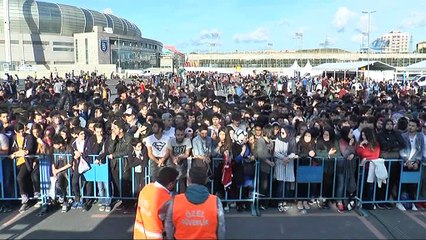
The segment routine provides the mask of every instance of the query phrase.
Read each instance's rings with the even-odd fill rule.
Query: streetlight
[[[378,11],[362,11],[363,14],[368,14],[368,23],[367,40],[367,71],[367,78],[369,78],[369,71],[370,49],[370,24],[371,26],[370,18],[371,14],[376,12]]]

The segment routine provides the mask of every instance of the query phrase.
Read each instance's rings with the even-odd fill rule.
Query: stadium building
[[[52,71],[52,69],[69,68],[93,71],[93,70],[107,72],[122,69],[137,69],[153,67],[159,67],[163,44],[158,41],[142,37],[141,31],[134,23],[114,15],[67,5],[30,0],[0,0],[0,21],[5,24],[0,24],[0,70],[7,68],[18,70],[24,70],[35,65],[40,68]]]

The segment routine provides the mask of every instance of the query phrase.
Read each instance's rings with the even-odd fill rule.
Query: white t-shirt
[[[166,150],[168,146],[169,137],[163,134],[160,139],[157,139],[154,134],[152,134],[146,138],[146,146],[152,148],[152,152],[155,157],[164,157],[166,154]]]
[[[190,139],[186,138],[185,137],[182,143],[177,143],[175,137],[171,137],[173,138],[170,138],[169,143],[167,147],[171,150],[173,155],[176,156],[182,154],[184,154],[186,151],[187,150],[192,148],[192,145]]]

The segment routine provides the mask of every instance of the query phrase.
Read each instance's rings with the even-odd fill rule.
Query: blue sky
[[[165,45],[173,45],[183,52],[221,52],[263,50],[269,49],[278,50],[296,50],[302,47],[301,37],[296,37],[296,33],[303,34],[303,48],[308,49],[324,47],[324,43],[330,47],[340,48],[355,52],[360,49],[363,36],[366,45],[367,40],[368,16],[361,11],[377,11],[371,15],[370,33],[370,42],[379,37],[384,33],[393,30],[411,33],[413,37],[413,51],[417,42],[426,41],[426,0],[276,0],[128,0],[43,0],[53,2],[67,4],[113,14],[125,18],[134,23],[141,29],[143,37],[154,39],[160,41]]]

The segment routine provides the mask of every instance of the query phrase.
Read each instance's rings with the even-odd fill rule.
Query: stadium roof
[[[420,62],[407,66],[406,69],[405,67],[406,71],[426,71],[426,60]]]
[[[389,65],[379,61],[369,61],[371,62],[363,61],[358,61],[356,62],[352,62],[330,63],[326,63],[313,67],[313,70],[320,71],[358,71],[364,69],[362,68],[367,69],[368,64],[371,71],[378,71],[395,70],[395,67]]]

